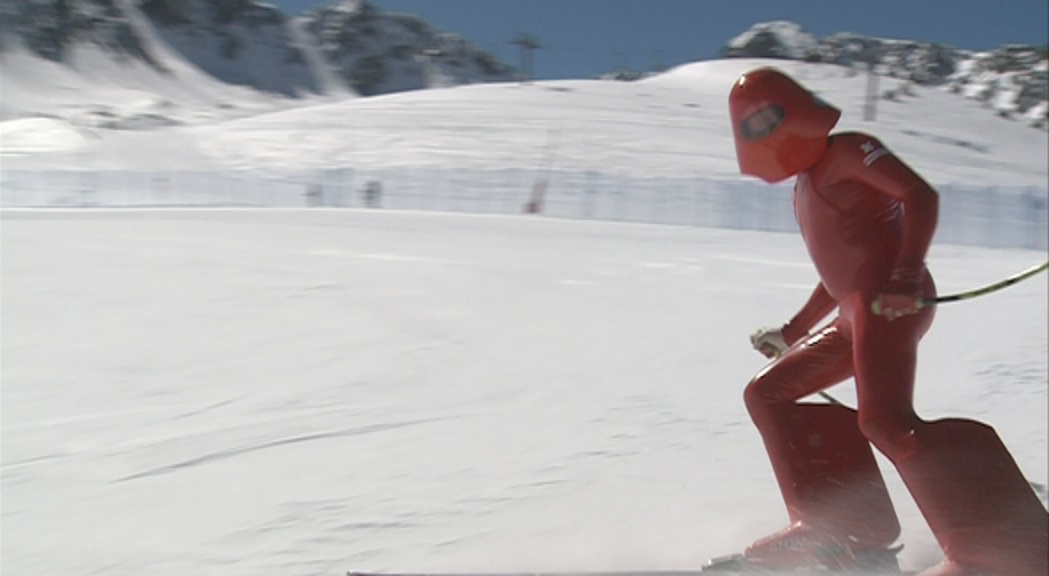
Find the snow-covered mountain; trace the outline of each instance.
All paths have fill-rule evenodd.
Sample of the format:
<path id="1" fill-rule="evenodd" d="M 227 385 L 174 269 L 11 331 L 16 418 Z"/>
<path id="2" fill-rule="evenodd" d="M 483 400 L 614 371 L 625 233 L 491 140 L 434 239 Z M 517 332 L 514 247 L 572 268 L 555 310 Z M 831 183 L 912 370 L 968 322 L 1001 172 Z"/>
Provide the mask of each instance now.
<path id="1" fill-rule="evenodd" d="M 86 46 L 98 49 L 118 63 L 141 63 L 160 73 L 173 76 L 165 50 L 220 81 L 286 96 L 353 91 L 367 96 L 429 87 L 513 80 L 516 70 L 459 36 L 441 31 L 413 16 L 383 13 L 365 0 L 344 0 L 292 20 L 271 4 L 247 0 L 0 0 L 0 48 L 5 54 L 21 48 L 38 57 L 58 63 L 68 63 L 76 49 Z"/>
<path id="2" fill-rule="evenodd" d="M 316 93 L 322 92 L 324 86 L 316 68 L 311 65 L 305 54 L 308 49 L 288 19 L 277 8 L 261 3 L 230 0 L 144 0 L 139 7 L 161 39 L 200 69 L 225 82 L 253 87 L 260 90 L 293 96 L 306 91 Z"/>
<path id="3" fill-rule="evenodd" d="M 295 105 L 288 98 L 341 98 L 357 95 L 368 96 L 434 87 L 509 81 L 518 77 L 516 69 L 457 35 L 442 31 L 413 15 L 384 13 L 366 0 L 342 0 L 292 19 L 270 4 L 252 0 L 0 0 L 0 56 L 5 66 L 0 118 L 58 116 L 94 126 L 123 127 L 153 123 L 163 115 L 165 122 L 184 123 L 217 117 L 240 117 L 262 109 Z M 917 41 L 874 38 L 843 32 L 819 39 L 793 22 L 763 22 L 729 40 L 722 53 L 724 57 L 775 58 L 839 64 L 861 74 L 872 65 L 880 74 L 905 81 L 882 85 L 881 98 L 900 100 L 913 97 L 912 85 L 937 86 L 976 100 L 999 115 L 1042 127 L 1049 125 L 1049 62 L 1046 49 L 1027 46 L 1006 46 L 984 53 Z M 114 91 L 141 93 L 136 110 L 116 110 L 109 103 Z M 619 75 L 601 78 L 633 81 L 646 75 Z M 201 102 L 212 111 L 201 112 Z"/>
<path id="4" fill-rule="evenodd" d="M 0 49 L 6 52 L 20 44 L 36 55 L 55 62 L 65 62 L 76 45 L 91 44 L 104 49 L 112 58 L 122 61 L 133 60 L 144 62 L 159 70 L 165 69 L 149 48 L 134 10 L 119 0 L 64 0 L 59 2 L 39 0 L 0 0 Z"/>
<path id="5" fill-rule="evenodd" d="M 1044 127 L 1049 113 L 1049 52 L 1043 47 L 1009 45 L 987 52 L 976 52 L 939 44 L 916 41 L 883 39 L 842 32 L 820 39 L 805 31 L 797 23 L 782 21 L 758 23 L 742 34 L 730 40 L 721 53 L 726 58 L 777 58 L 832 63 L 864 70 L 873 65 L 878 73 L 921 85 L 945 87 L 951 91 L 981 101 L 1003 116 L 1022 116 L 1034 125 Z M 885 92 L 882 97 L 896 98 L 901 95 L 896 92 Z"/>
<path id="6" fill-rule="evenodd" d="M 304 21 L 310 37 L 315 40 L 325 61 L 333 65 L 342 79 L 363 96 L 426 88 L 514 80 L 515 70 L 489 53 L 480 50 L 460 36 L 440 31 L 421 19 L 412 15 L 384 13 L 364 0 L 343 0 L 339 3 L 305 14 Z"/>

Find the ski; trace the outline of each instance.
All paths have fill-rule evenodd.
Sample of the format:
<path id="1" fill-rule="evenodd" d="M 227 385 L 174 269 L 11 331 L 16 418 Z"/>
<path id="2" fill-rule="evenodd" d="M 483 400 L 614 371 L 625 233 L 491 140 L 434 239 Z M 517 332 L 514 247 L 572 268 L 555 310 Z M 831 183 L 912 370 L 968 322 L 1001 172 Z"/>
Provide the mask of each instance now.
<path id="1" fill-rule="evenodd" d="M 916 576 L 918 572 L 904 571 L 872 571 L 868 570 L 844 571 L 824 569 L 808 570 L 770 570 L 753 567 L 726 559 L 719 559 L 713 560 L 703 568 L 692 570 L 630 570 L 543 572 L 465 572 L 458 573 L 450 572 L 441 573 L 413 572 L 384 572 L 348 571 L 345 576 L 831 576 Z"/>
<path id="2" fill-rule="evenodd" d="M 903 546 L 889 549 L 891 562 L 884 557 L 874 558 L 867 558 L 865 562 L 849 569 L 839 568 L 834 569 L 820 567 L 789 569 L 773 569 L 765 565 L 755 564 L 742 554 L 731 554 L 713 558 L 700 568 L 684 570 L 613 570 L 488 572 L 431 572 L 410 572 L 392 573 L 357 571 L 348 571 L 345 576 L 760 576 L 863 576 L 916 576 L 918 572 L 899 569 L 895 556 Z"/>
<path id="3" fill-rule="evenodd" d="M 708 573 L 701 569 L 695 570 L 636 570 L 594 571 L 534 572 L 479 572 L 457 573 L 431 573 L 421 572 L 403 573 L 348 571 L 345 576 L 708 576 Z"/>
<path id="4" fill-rule="evenodd" d="M 716 569 L 712 570 L 708 568 L 696 570 L 647 570 L 552 572 L 474 572 L 466 573 L 386 572 L 364 572 L 352 571 L 346 572 L 346 576 L 832 576 L 917 576 L 917 572 L 900 572 L 840 571 L 820 570 L 816 571 L 744 569 L 740 570 Z"/>

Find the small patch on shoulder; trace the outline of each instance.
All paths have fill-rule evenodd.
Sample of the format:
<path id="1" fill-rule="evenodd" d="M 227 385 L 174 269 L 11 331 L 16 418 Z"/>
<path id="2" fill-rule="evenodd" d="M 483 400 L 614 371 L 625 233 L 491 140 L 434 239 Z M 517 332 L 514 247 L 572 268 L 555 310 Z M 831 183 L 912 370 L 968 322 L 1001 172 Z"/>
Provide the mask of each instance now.
<path id="1" fill-rule="evenodd" d="M 864 154 L 863 164 L 868 167 L 872 165 L 875 161 L 884 156 L 891 154 L 888 150 L 875 141 L 867 140 L 859 146 Z"/>

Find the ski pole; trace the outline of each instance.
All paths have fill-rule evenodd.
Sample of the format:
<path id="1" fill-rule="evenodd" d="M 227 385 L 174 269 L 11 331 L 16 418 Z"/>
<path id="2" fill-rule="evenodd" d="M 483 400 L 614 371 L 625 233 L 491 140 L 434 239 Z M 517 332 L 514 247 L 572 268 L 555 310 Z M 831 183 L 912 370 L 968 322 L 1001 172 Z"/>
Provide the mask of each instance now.
<path id="1" fill-rule="evenodd" d="M 1035 266 L 995 283 L 979 288 L 959 293 L 937 297 L 929 300 L 920 300 L 919 308 L 934 306 L 938 304 L 967 300 L 998 291 L 1035 275 L 1049 268 L 1049 261 Z M 831 404 L 844 406 L 844 404 L 822 389 L 817 394 Z M 871 306 L 873 312 L 880 315 L 880 309 L 875 301 Z"/>
<path id="2" fill-rule="evenodd" d="M 830 404 L 835 405 L 842 406 L 846 405 L 830 394 L 822 390 L 817 393 L 821 397 Z"/>
<path id="3" fill-rule="evenodd" d="M 922 307 L 944 303 L 967 300 L 998 291 L 1035 275 L 1049 268 L 1049 260 L 1039 265 L 1035 266 L 995 283 L 979 288 L 964 292 L 939 297 L 929 300 L 922 300 L 920 307 Z"/>
<path id="4" fill-rule="evenodd" d="M 817 391 L 817 394 L 830 404 L 841 406 L 845 406 L 845 404 L 824 390 Z M 778 359 L 782 354 L 778 353 L 774 353 L 774 357 Z"/>
<path id="5" fill-rule="evenodd" d="M 963 292 L 942 296 L 927 300 L 919 300 L 918 309 L 940 304 L 967 300 L 995 292 L 1031 277 L 1049 268 L 1049 260 L 1039 265 L 1034 266 L 1000 281 L 986 286 Z M 832 404 L 843 404 L 825 391 L 820 391 L 819 395 Z M 880 307 L 877 301 L 871 304 L 872 311 L 880 316 Z"/>
<path id="6" fill-rule="evenodd" d="M 918 302 L 919 309 L 940 304 L 967 300 L 995 292 L 1031 277 L 1049 268 L 1049 260 L 995 283 L 968 291 L 942 296 L 927 300 L 923 299 Z M 877 315 L 881 315 L 880 303 L 876 301 L 871 304 L 871 311 Z"/>

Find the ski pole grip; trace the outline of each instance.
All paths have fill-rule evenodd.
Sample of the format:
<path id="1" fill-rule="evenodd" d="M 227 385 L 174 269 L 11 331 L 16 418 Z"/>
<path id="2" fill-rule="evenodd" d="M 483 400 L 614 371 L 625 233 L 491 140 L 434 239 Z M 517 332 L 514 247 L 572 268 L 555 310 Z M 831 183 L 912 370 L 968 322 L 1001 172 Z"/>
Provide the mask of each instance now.
<path id="1" fill-rule="evenodd" d="M 871 310 L 873 314 L 877 316 L 881 316 L 882 311 L 879 299 L 875 299 L 871 304 Z"/>
<path id="2" fill-rule="evenodd" d="M 937 299 L 919 299 L 916 304 L 916 308 L 920 310 L 929 306 L 937 304 Z M 870 308 L 873 314 L 881 317 L 883 310 L 880 301 L 876 299 L 871 304 Z"/>

